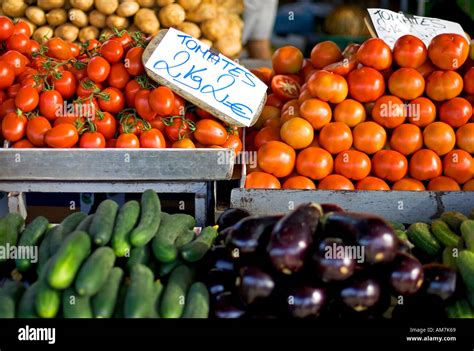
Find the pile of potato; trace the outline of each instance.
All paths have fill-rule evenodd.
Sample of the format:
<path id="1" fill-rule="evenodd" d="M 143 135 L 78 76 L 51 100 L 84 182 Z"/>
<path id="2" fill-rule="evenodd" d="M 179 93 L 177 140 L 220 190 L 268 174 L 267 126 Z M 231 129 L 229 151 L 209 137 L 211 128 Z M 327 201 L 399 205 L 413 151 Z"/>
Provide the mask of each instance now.
<path id="1" fill-rule="evenodd" d="M 114 27 L 119 30 L 126 29 L 133 31 L 139 30 L 149 35 L 155 35 L 160 29 L 173 27 L 200 39 L 229 57 L 235 57 L 240 53 L 243 22 L 240 16 L 243 11 L 243 0 L 0 0 L 0 14 L 6 15 L 13 18 L 22 18 L 28 22 L 32 29 L 34 39 L 41 42 L 55 36 L 71 42 L 78 41 L 83 42 L 111 32 Z"/>

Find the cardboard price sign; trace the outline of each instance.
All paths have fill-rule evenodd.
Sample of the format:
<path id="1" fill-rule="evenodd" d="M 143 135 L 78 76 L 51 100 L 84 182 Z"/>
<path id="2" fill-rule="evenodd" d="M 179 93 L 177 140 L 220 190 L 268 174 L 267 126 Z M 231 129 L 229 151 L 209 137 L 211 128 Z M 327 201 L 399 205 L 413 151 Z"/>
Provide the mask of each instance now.
<path id="1" fill-rule="evenodd" d="M 369 24 L 369 29 L 373 30 L 377 36 L 385 41 L 392 49 L 397 39 L 404 35 L 409 34 L 413 35 L 419 38 L 428 46 L 433 38 L 439 34 L 448 33 L 455 33 L 464 36 L 470 43 L 470 40 L 462 28 L 460 24 L 453 22 L 439 19 L 399 13 L 384 9 L 376 8 L 369 8 L 368 11 L 371 22 L 371 27 Z"/>
<path id="2" fill-rule="evenodd" d="M 143 62 L 148 75 L 160 84 L 168 87 L 182 97 L 228 123 L 233 125 L 244 126 L 250 126 L 255 123 L 263 108 L 266 98 L 267 86 L 248 70 L 232 60 L 214 51 L 194 37 L 175 29 L 171 28 L 159 32 L 146 48 L 143 57 Z"/>

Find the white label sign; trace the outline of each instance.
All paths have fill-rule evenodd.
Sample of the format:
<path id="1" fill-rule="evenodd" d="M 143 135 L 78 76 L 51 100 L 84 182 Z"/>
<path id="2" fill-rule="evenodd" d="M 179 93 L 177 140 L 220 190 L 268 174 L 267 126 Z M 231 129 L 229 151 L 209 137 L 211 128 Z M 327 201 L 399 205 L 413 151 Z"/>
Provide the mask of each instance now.
<path id="1" fill-rule="evenodd" d="M 431 39 L 440 34 L 445 33 L 454 33 L 462 35 L 469 41 L 460 24 L 453 22 L 439 19 L 399 13 L 384 9 L 376 8 L 369 8 L 368 12 L 374 28 L 378 37 L 382 39 L 392 48 L 398 38 L 404 35 L 409 34 L 413 35 L 419 38 L 424 42 L 426 46 L 429 46 Z"/>
<path id="2" fill-rule="evenodd" d="M 170 28 L 145 64 L 147 68 L 169 82 L 243 125 L 248 126 L 257 113 L 268 87 L 252 73 L 232 60 L 220 54 L 213 53 L 208 46 L 202 43 L 197 39 L 180 31 Z"/>

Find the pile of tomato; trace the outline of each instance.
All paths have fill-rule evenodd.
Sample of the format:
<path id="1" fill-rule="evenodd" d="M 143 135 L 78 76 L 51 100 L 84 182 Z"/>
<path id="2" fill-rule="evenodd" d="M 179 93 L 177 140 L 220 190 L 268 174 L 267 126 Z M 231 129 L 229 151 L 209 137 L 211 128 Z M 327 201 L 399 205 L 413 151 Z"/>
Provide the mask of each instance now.
<path id="1" fill-rule="evenodd" d="M 66 42 L 59 38 L 52 38 L 42 45 L 30 38 L 31 33 L 27 24 L 21 20 L 14 23 L 8 17 L 0 16 L 0 111 L 1 135 L 14 148 L 50 147 L 55 148 L 140 148 L 193 148 L 197 147 L 232 148 L 238 153 L 243 148 L 238 129 L 224 124 L 205 111 L 189 104 L 167 87 L 159 86 L 146 76 L 142 62 L 142 54 L 149 39 L 138 33 L 131 34 L 125 31 L 116 31 L 114 35 L 100 40 L 90 40 L 82 45 Z"/>
<path id="2" fill-rule="evenodd" d="M 361 45 L 351 44 L 342 51 L 333 41 L 320 42 L 313 48 L 310 58 L 305 59 L 298 48 L 288 46 L 278 49 L 272 58 L 273 69 L 261 68 L 253 71 L 269 86 L 267 102 L 259 119 L 246 138 L 247 149 L 257 152 L 258 167 L 250 169 L 245 183 L 247 188 L 277 188 L 351 190 L 436 190 L 443 191 L 474 190 L 474 121 L 472 105 L 474 101 L 474 62 L 469 56 L 469 43 L 464 37 L 454 34 L 442 34 L 434 38 L 427 48 L 420 39 L 410 35 L 402 36 L 392 50 L 382 39 L 370 38 Z"/>

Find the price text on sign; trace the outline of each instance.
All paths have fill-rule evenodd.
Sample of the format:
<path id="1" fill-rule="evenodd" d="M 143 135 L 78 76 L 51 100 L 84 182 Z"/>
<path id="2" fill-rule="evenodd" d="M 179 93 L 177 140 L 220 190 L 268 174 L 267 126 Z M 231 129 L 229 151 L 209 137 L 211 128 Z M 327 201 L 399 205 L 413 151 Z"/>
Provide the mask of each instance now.
<path id="1" fill-rule="evenodd" d="M 406 34 L 411 34 L 419 38 L 428 46 L 433 38 L 439 34 L 446 33 L 454 33 L 462 35 L 468 40 L 468 39 L 460 24 L 454 22 L 433 18 L 411 15 L 406 15 L 402 13 L 398 13 L 384 9 L 376 8 L 369 8 L 368 12 L 374 28 L 379 38 L 383 39 L 392 49 L 397 39 Z"/>
<path id="2" fill-rule="evenodd" d="M 239 124 L 249 126 L 256 115 L 259 111 L 259 107 L 266 94 L 267 86 L 248 70 L 225 56 L 210 51 L 209 47 L 202 43 L 198 39 L 177 30 L 170 28 L 145 64 L 146 68 L 188 93 L 234 120 Z"/>

